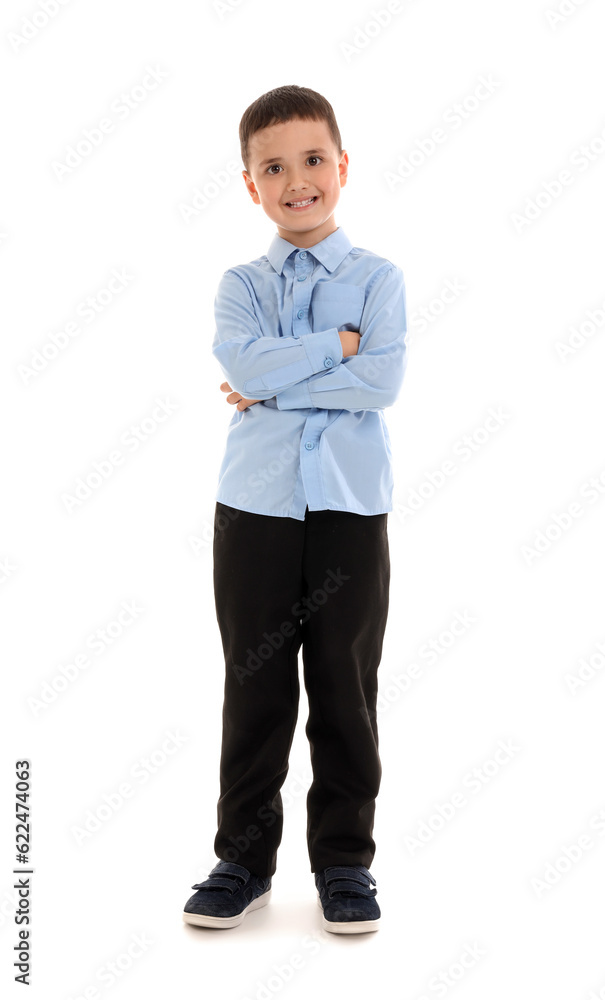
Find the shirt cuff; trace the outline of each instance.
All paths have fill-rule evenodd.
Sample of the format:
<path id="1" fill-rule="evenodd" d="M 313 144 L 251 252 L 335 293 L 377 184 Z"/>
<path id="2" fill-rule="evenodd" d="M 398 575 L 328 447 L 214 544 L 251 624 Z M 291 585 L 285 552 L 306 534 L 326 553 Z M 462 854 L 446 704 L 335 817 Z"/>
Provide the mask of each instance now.
<path id="1" fill-rule="evenodd" d="M 276 394 L 276 401 L 278 409 L 305 408 L 309 408 L 313 406 L 311 399 L 309 386 L 307 381 L 302 381 Z"/>
<path id="2" fill-rule="evenodd" d="M 317 373 L 337 366 L 343 359 L 342 345 L 337 328 L 330 328 L 324 331 L 306 334 L 302 334 L 299 338 L 303 345 L 313 373 Z"/>

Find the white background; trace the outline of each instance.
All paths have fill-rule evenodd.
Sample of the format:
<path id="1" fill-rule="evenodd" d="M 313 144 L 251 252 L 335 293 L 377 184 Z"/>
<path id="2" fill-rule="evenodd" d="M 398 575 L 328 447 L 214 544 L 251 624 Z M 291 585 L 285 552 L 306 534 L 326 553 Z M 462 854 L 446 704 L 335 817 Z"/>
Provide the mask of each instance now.
<path id="1" fill-rule="evenodd" d="M 605 995 L 604 921 L 605 847 L 603 590 L 605 458 L 603 449 L 605 326 L 603 231 L 605 140 L 602 2 L 560 5 L 570 12 L 555 21 L 556 2 L 408 0 L 382 26 L 374 19 L 387 3 L 239 3 L 72 0 L 46 20 L 33 0 L 8 0 L 2 6 L 2 362 L 1 639 L 5 676 L 0 931 L 3 990 L 22 995 L 14 979 L 14 760 L 32 761 L 32 997 L 212 997 L 228 1000 L 342 996 L 580 999 Z M 409 310 L 409 362 L 401 397 L 386 414 L 393 445 L 395 488 L 389 531 L 392 567 L 391 608 L 380 672 L 380 742 L 383 772 L 375 829 L 380 932 L 347 938 L 323 933 L 305 840 L 305 795 L 310 779 L 305 687 L 283 800 L 288 804 L 271 904 L 229 931 L 196 930 L 180 921 L 184 902 L 213 865 L 224 663 L 213 600 L 211 537 L 215 487 L 232 409 L 218 387 L 224 377 L 211 352 L 214 293 L 223 270 L 265 253 L 276 229 L 243 187 L 237 129 L 245 108 L 265 91 L 290 82 L 316 89 L 332 102 L 351 164 L 335 217 L 354 243 L 389 258 L 404 270 Z M 87 638 L 115 621 L 123 602 L 135 602 L 141 613 L 99 654 L 91 654 Z M 70 511 L 64 499 L 120 446 L 125 461 Z M 61 173 L 68 151 L 109 115 L 115 128 L 71 170 Z M 120 443 L 122 434 L 152 417 L 158 398 L 174 407 L 133 452 Z M 149 66 L 166 75 L 123 120 L 110 108 L 121 93 L 140 94 Z M 50 359 L 52 339 L 75 320 L 80 330 Z M 104 297 L 114 268 L 131 276 L 120 294 Z M 61 685 L 62 670 L 88 650 L 88 665 Z M 128 782 L 133 795 L 103 814 L 102 804 Z M 77 309 L 90 295 L 104 307 L 86 323 Z M 80 843 L 75 834 L 98 809 L 105 818 Z M 144 782 L 131 769 L 154 754 L 157 765 Z M 458 638 L 448 631 L 458 613 L 475 619 Z M 438 806 L 461 803 L 439 830 Z M 183 740 L 168 756 L 159 751 L 170 732 Z M 196 190 L 208 193 L 206 206 L 191 213 Z M 451 125 L 454 105 L 463 105 L 464 122 Z M 429 137 L 441 127 L 444 141 L 431 148 Z M 120 976 L 99 978 L 113 961 Z M 430 829 L 423 847 L 408 839 Z M 500 740 L 513 749 L 495 758 Z M 564 169 L 572 182 L 556 188 Z"/>

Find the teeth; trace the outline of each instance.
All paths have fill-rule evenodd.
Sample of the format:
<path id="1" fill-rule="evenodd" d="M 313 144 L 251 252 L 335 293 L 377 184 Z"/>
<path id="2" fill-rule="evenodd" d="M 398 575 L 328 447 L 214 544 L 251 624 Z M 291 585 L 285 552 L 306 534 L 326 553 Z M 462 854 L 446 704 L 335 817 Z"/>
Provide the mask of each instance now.
<path id="1" fill-rule="evenodd" d="M 309 204 L 314 201 L 314 198 L 310 198 L 305 201 L 295 202 L 289 203 L 291 206 L 296 207 L 301 207 L 306 205 Z"/>

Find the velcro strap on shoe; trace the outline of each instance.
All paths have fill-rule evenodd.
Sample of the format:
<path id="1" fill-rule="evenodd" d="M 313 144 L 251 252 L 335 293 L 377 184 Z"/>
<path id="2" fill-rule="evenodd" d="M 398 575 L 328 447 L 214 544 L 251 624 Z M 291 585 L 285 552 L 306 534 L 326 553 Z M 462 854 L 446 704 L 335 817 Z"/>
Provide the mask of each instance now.
<path id="1" fill-rule="evenodd" d="M 240 888 L 236 882 L 231 878 L 226 877 L 219 875 L 213 875 L 203 882 L 192 886 L 192 888 L 197 889 L 201 888 L 210 890 L 217 889 L 227 889 L 233 894 Z"/>
<path id="2" fill-rule="evenodd" d="M 213 869 L 207 879 L 199 883 L 194 884 L 191 888 L 196 889 L 204 889 L 208 890 L 217 889 L 227 889 L 232 894 L 234 894 L 247 884 L 250 878 L 250 873 L 242 866 L 229 862 L 219 862 Z"/>
<path id="3" fill-rule="evenodd" d="M 341 894 L 371 898 L 376 895 L 376 889 L 371 887 L 370 883 L 375 887 L 376 881 L 365 866 L 328 866 L 324 873 L 325 881 L 329 899 L 333 898 L 337 894 Z"/>
<path id="4" fill-rule="evenodd" d="M 371 897 L 376 895 L 376 889 L 371 888 L 364 884 L 361 884 L 356 880 L 339 879 L 332 882 L 327 885 L 328 893 L 329 898 L 333 898 L 336 894 L 342 893 L 353 894 L 357 896 L 362 896 Z"/>
<path id="5" fill-rule="evenodd" d="M 215 872 L 221 875 L 230 875 L 241 878 L 245 885 L 250 878 L 250 874 L 248 870 L 242 866 L 231 862 L 222 861 L 217 864 L 211 873 L 211 876 Z"/>
<path id="6" fill-rule="evenodd" d="M 366 886 L 368 881 L 376 886 L 376 881 L 365 867 L 362 872 L 355 868 L 348 866 L 331 866 L 325 869 L 325 875 L 326 883 L 330 883 L 334 879 L 345 879 L 357 881 Z"/>

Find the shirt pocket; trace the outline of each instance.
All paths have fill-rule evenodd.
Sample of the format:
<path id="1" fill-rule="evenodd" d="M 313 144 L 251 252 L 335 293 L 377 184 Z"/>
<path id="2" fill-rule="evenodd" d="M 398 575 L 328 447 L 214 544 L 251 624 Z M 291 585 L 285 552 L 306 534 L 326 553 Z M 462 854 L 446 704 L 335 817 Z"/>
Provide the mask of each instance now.
<path id="1" fill-rule="evenodd" d="M 358 331 L 365 299 L 365 289 L 357 285 L 328 281 L 317 283 L 313 290 L 311 305 L 313 331 L 317 332 L 334 327 L 339 330 L 344 328 Z"/>

